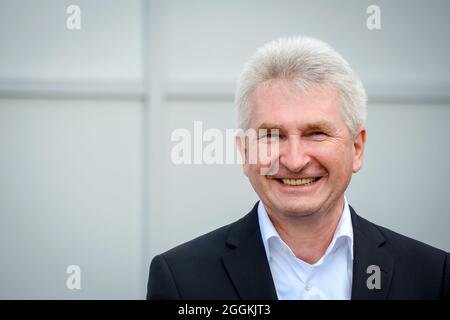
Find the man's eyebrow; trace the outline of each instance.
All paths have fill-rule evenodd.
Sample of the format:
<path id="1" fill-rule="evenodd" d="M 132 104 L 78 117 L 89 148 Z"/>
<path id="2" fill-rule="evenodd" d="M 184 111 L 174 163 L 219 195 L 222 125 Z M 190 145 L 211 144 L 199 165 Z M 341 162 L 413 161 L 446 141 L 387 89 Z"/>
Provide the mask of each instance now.
<path id="1" fill-rule="evenodd" d="M 318 122 L 307 123 L 304 127 L 304 131 L 319 130 L 331 131 L 335 131 L 336 129 L 334 125 L 333 124 L 326 121 L 316 121 Z M 283 126 L 279 124 L 265 122 L 260 125 L 259 125 L 257 129 L 268 129 L 266 130 L 275 129 L 279 129 L 281 130 Z"/>
<path id="2" fill-rule="evenodd" d="M 265 122 L 263 123 L 262 124 L 258 126 L 257 130 L 262 129 L 269 129 L 267 130 L 274 129 L 281 129 L 282 126 L 280 124 L 270 123 Z"/>
<path id="3" fill-rule="evenodd" d="M 319 130 L 330 131 L 334 131 L 336 130 L 335 126 L 331 123 L 324 121 L 317 121 L 319 122 L 315 122 L 306 124 L 305 128 L 305 132 L 307 130 L 311 131 L 312 130 Z"/>

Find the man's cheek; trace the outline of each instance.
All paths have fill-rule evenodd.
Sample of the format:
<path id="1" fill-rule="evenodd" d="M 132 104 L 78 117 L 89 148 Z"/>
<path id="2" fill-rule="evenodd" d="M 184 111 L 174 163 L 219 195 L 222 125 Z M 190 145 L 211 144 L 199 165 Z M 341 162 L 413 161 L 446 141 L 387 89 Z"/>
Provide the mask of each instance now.
<path id="1" fill-rule="evenodd" d="M 274 175 L 278 173 L 279 167 L 279 144 L 265 144 L 260 146 L 258 154 L 258 161 L 260 164 L 260 175 Z"/>

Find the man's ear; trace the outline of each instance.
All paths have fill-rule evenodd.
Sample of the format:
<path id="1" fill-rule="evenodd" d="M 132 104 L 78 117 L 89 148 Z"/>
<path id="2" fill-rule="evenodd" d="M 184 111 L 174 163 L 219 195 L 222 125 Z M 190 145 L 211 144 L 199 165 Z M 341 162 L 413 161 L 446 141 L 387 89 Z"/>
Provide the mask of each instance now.
<path id="1" fill-rule="evenodd" d="M 366 141 L 366 130 L 363 126 L 359 131 L 357 135 L 354 139 L 353 144 L 354 153 L 353 160 L 353 173 L 354 173 L 358 172 L 361 168 L 363 163 L 363 158 Z"/>
<path id="2" fill-rule="evenodd" d="M 247 153 L 245 139 L 245 135 L 237 134 L 236 137 L 236 145 L 238 149 L 241 156 L 242 161 L 243 165 L 243 171 L 246 176 L 248 176 L 248 165 L 246 160 L 247 158 Z"/>

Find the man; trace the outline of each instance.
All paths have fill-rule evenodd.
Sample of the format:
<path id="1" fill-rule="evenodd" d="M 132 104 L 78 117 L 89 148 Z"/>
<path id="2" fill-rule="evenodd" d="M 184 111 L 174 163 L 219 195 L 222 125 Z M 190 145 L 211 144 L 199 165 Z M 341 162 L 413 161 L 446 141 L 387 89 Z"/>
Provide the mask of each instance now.
<path id="1" fill-rule="evenodd" d="M 239 127 L 244 130 L 254 130 L 257 135 L 238 135 L 237 144 L 244 160 L 244 171 L 260 200 L 248 214 L 238 221 L 186 243 L 155 257 L 151 263 L 147 298 L 154 299 L 440 299 L 448 297 L 450 285 L 450 261 L 447 253 L 378 226 L 360 217 L 348 203 L 344 194 L 353 174 L 361 170 L 366 139 L 366 95 L 361 82 L 344 59 L 328 45 L 317 40 L 299 37 L 273 41 L 258 50 L 245 67 L 238 82 L 236 97 Z M 251 162 L 252 144 L 258 148 L 270 147 L 270 156 Z"/>

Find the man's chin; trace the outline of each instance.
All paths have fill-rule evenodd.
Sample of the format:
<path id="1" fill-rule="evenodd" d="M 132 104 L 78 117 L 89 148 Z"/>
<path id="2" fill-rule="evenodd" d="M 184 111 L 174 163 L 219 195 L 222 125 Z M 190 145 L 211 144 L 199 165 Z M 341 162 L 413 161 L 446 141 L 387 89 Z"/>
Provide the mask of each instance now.
<path id="1" fill-rule="evenodd" d="M 286 215 L 294 217 L 305 217 L 314 215 L 317 212 L 313 210 L 306 208 L 289 208 L 287 209 L 282 212 Z"/>
<path id="2" fill-rule="evenodd" d="M 282 214 L 287 215 L 294 217 L 300 217 L 309 216 L 315 214 L 318 210 L 317 206 L 313 205 L 314 204 L 306 205 L 305 203 L 297 204 L 299 203 L 294 203 L 290 204 L 286 202 L 285 201 L 282 205 L 276 206 L 276 210 Z"/>

